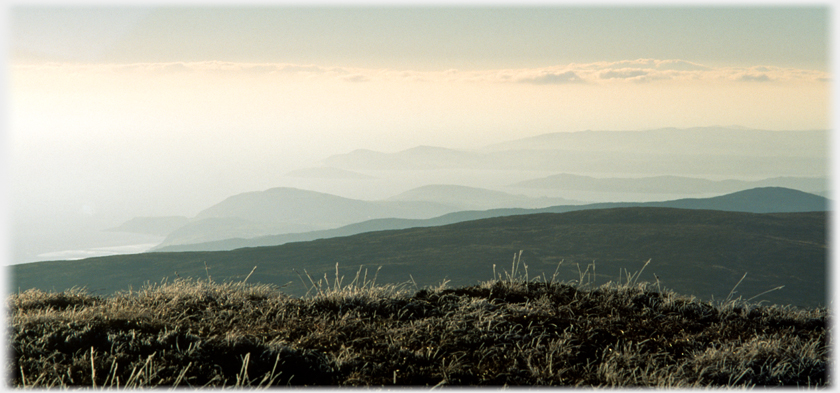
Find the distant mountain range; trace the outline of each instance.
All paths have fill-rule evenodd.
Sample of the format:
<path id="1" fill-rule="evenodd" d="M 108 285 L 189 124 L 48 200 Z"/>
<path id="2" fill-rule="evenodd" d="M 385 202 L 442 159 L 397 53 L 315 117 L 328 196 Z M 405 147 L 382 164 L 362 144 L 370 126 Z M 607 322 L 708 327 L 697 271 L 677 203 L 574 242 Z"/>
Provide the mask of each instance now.
<path id="1" fill-rule="evenodd" d="M 362 201 L 328 194 L 285 187 L 280 187 L 262 191 L 244 193 L 232 196 L 219 203 L 201 211 L 186 224 L 169 233 L 158 247 L 215 241 L 235 237 L 253 237 L 286 233 L 302 232 L 333 228 L 357 222 L 378 218 L 428 218 L 458 210 L 457 208 L 438 203 L 422 201 Z"/>
<path id="2" fill-rule="evenodd" d="M 265 244 L 269 237 L 288 239 L 308 239 L 312 236 L 353 233 L 357 230 L 375 230 L 417 224 L 407 220 L 425 220 L 455 212 L 515 208 L 529 209 L 584 204 L 580 200 L 615 200 L 632 193 L 663 194 L 664 198 L 676 198 L 694 194 L 715 195 L 758 187 L 786 187 L 827 196 L 827 131 L 772 131 L 719 127 L 634 131 L 589 131 L 554 133 L 497 144 L 473 151 L 463 151 L 431 146 L 420 146 L 395 153 L 360 150 L 327 158 L 322 167 L 300 169 L 286 174 L 287 178 L 296 178 L 305 189 L 318 182 L 339 183 L 347 187 L 379 187 L 401 193 L 381 200 L 361 200 L 289 187 L 283 187 L 234 195 L 188 219 L 144 217 L 126 223 L 113 230 L 167 236 L 155 249 L 198 249 Z M 412 181 L 420 173 L 458 173 L 457 179 L 472 175 L 471 171 L 496 171 L 493 180 L 482 178 L 483 184 L 497 184 L 486 188 L 457 185 L 428 184 L 436 175 Z M 499 173 L 522 173 L 544 174 L 553 171 L 555 175 L 516 182 L 499 182 Z M 709 180 L 702 177 L 722 175 L 736 177 L 769 176 L 764 181 Z M 609 178 L 585 176 L 580 173 L 609 173 Z M 402 192 L 414 183 L 420 186 Z M 634 196 L 634 200 L 653 198 Z"/>
<path id="3" fill-rule="evenodd" d="M 794 190 L 775 187 L 748 190 L 711 198 L 692 198 L 669 201 L 631 203 L 627 202 L 578 205 L 564 205 L 535 209 L 511 208 L 476 211 L 460 211 L 429 219 L 401 219 L 387 218 L 370 220 L 334 229 L 246 238 L 238 237 L 215 241 L 199 243 L 163 246 L 156 247 L 153 251 L 209 251 L 232 250 L 237 248 L 270 246 L 288 243 L 351 235 L 368 232 L 444 225 L 473 220 L 504 216 L 543 213 L 560 213 L 573 211 L 625 207 L 663 207 L 687 209 L 702 209 L 759 213 L 827 211 L 829 207 L 829 201 L 823 197 Z"/>
<path id="4" fill-rule="evenodd" d="M 432 146 L 421 146 L 394 153 L 360 150 L 327 158 L 317 166 L 271 175 L 278 188 L 235 195 L 191 217 L 138 217 L 115 227 L 111 220 L 66 225 L 54 216 L 54 229 L 46 230 L 47 225 L 16 223 L 13 258 L 14 263 L 50 258 L 54 255 L 87 255 L 98 250 L 141 246 L 142 250 L 164 238 L 160 249 L 198 244 L 245 244 L 244 240 L 278 236 L 300 239 L 322 230 L 318 236 L 346 235 L 361 230 L 399 227 L 461 211 L 480 211 L 504 208 L 537 208 L 621 201 L 636 202 L 719 195 L 757 187 L 784 187 L 829 197 L 827 180 L 829 131 L 773 131 L 745 129 L 741 127 L 706 127 L 702 128 L 631 131 L 586 131 L 553 133 L 500 143 L 473 150 L 458 150 Z"/>
<path id="5" fill-rule="evenodd" d="M 807 307 L 827 304 L 827 212 L 755 213 L 651 207 L 602 208 L 559 213 L 522 214 L 461 222 L 448 225 L 362 233 L 357 235 L 217 252 L 158 252 L 63 261 L 40 262 L 11 266 L 13 290 L 32 288 L 60 291 L 75 286 L 84 286 L 94 293 L 105 294 L 118 290 L 139 289 L 143 283 L 183 277 L 212 278 L 217 281 L 242 280 L 256 267 L 248 282 L 274 283 L 291 295 L 303 295 L 310 283 L 326 276 L 332 281 L 337 271 L 347 284 L 361 265 L 369 269 L 366 279 L 373 280 L 377 267 L 376 284 L 414 282 L 417 286 L 436 285 L 447 279 L 451 285 L 469 285 L 512 269 L 511 258 L 522 249 L 520 274 L 549 279 L 556 273 L 557 280 L 582 280 L 596 286 L 641 270 L 646 260 L 652 260 L 639 277 L 639 281 L 660 282 L 660 286 L 705 300 L 726 298 L 731 292 L 746 299 L 780 286 L 784 288 L 761 295 L 757 300 Z M 749 193 L 706 202 L 710 207 L 731 198 L 737 204 L 748 202 Z M 763 209 L 770 202 L 755 202 Z M 744 282 L 735 287 L 745 273 Z"/>
<path id="6" fill-rule="evenodd" d="M 192 250 L 191 244 L 217 243 L 229 239 L 247 239 L 282 234 L 292 239 L 301 238 L 293 234 L 307 232 L 330 233 L 333 228 L 378 219 L 424 219 L 462 210 L 508 207 L 542 207 L 565 203 L 577 203 L 563 198 L 536 198 L 477 188 L 452 185 L 431 185 L 417 188 L 382 201 L 363 201 L 317 192 L 284 187 L 235 195 L 198 213 L 195 217 L 138 217 L 110 230 L 137 233 L 155 234 L 167 237 L 154 249 L 184 248 Z"/>
<path id="7" fill-rule="evenodd" d="M 816 156 L 826 158 L 828 154 L 827 142 L 830 133 L 826 130 L 778 131 L 752 129 L 740 127 L 721 127 L 668 128 L 634 131 L 603 131 L 555 132 L 496 144 L 485 147 L 482 151 L 528 150 L 563 150 L 592 152 L 611 151 L 633 151 L 644 154 L 660 154 L 665 153 L 695 156 L 699 155 L 722 156 L 765 156 L 798 157 Z"/>
<path id="8" fill-rule="evenodd" d="M 228 250 L 236 248 L 282 244 L 291 241 L 302 241 L 335 236 L 343 236 L 370 231 L 448 224 L 465 220 L 513 214 L 525 214 L 540 211 L 558 212 L 585 209 L 626 206 L 658 206 L 695 208 L 696 203 L 705 206 L 698 200 L 686 200 L 666 202 L 585 204 L 560 198 L 537 198 L 472 187 L 452 185 L 430 185 L 416 188 L 382 201 L 362 201 L 328 194 L 285 187 L 235 195 L 198 213 L 195 217 L 142 217 L 133 219 L 110 230 L 166 236 L 164 240 L 152 249 L 156 251 Z M 771 195 L 792 192 L 769 188 L 776 191 L 750 196 L 751 201 L 745 206 L 728 206 L 728 202 L 714 203 L 713 209 L 756 212 L 808 211 L 794 207 L 810 198 L 803 195 L 791 196 L 787 199 L 777 199 L 764 210 L 755 210 L 755 201 L 772 200 Z M 615 179 L 600 181 L 580 176 L 563 175 L 546 178 L 532 184 L 542 184 L 571 179 L 580 183 L 603 184 L 607 186 L 657 184 L 653 179 Z M 791 182 L 802 184 L 819 184 L 819 180 L 779 178 L 754 183 Z M 810 201 L 813 210 L 825 210 L 826 202 L 824 198 Z M 749 184 L 748 182 L 725 181 L 726 185 Z M 700 179 L 678 179 L 691 183 Z"/>
<path id="9" fill-rule="evenodd" d="M 624 192 L 660 194 L 672 194 L 727 193 L 761 187 L 785 187 L 820 195 L 827 194 L 828 182 L 827 178 L 809 177 L 778 177 L 754 181 L 749 181 L 730 179 L 717 181 L 713 180 L 680 176 L 662 176 L 631 178 L 600 178 L 564 173 L 541 178 L 522 181 L 510 185 L 511 187 L 545 189 L 590 191 L 601 192 Z"/>
<path id="10" fill-rule="evenodd" d="M 479 210 L 516 207 L 523 208 L 538 208 L 564 204 L 578 204 L 582 202 L 558 198 L 536 198 L 520 195 L 514 195 L 504 192 L 457 185 L 428 185 L 416 188 L 386 199 L 388 201 L 435 202 L 457 207 L 461 210 Z"/>
<path id="11" fill-rule="evenodd" d="M 349 170 L 408 170 L 451 169 L 538 170 L 569 173 L 646 174 L 752 176 L 792 176 L 825 177 L 828 167 L 828 131 L 773 131 L 718 127 L 666 129 L 640 131 L 591 131 L 554 133 L 493 145 L 477 151 L 466 151 L 428 146 L 422 146 L 394 153 L 386 153 L 369 150 L 357 150 L 346 154 L 334 155 L 324 160 L 324 165 Z"/>

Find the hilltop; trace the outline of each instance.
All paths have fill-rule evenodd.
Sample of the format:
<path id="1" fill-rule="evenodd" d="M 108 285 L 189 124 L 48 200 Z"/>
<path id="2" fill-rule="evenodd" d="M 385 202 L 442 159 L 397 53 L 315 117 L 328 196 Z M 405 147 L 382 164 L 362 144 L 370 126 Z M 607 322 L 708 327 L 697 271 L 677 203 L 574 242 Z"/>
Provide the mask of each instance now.
<path id="1" fill-rule="evenodd" d="M 462 222 L 446 225 L 362 233 L 348 236 L 218 252 L 161 252 L 15 265 L 11 267 L 13 289 L 37 288 L 61 291 L 78 285 L 105 294 L 133 286 L 138 289 L 144 282 L 158 282 L 165 277 L 203 277 L 208 273 L 221 280 L 239 280 L 256 266 L 251 281 L 283 285 L 286 292 L 298 296 L 306 292 L 299 275 L 307 272 L 316 277 L 332 272 L 338 263 L 345 274 L 359 266 L 381 267 L 380 282 L 393 283 L 412 279 L 420 285 L 433 285 L 446 278 L 453 285 L 472 285 L 490 275 L 494 266 L 509 266 L 511 255 L 523 250 L 522 259 L 533 276 L 558 272 L 562 280 L 576 277 L 591 264 L 596 273 L 592 277 L 599 283 L 615 280 L 623 270 L 634 270 L 650 259 L 646 280 L 651 281 L 656 273 L 663 284 L 704 300 L 725 297 L 744 274 L 749 273 L 737 290 L 749 297 L 780 286 L 785 288 L 762 295 L 760 299 L 776 304 L 812 307 L 826 304 L 827 238 L 827 212 L 778 213 L 752 213 L 649 207 L 631 207 L 503 216 Z"/>
<path id="2" fill-rule="evenodd" d="M 288 297 L 274 286 L 182 280 L 103 298 L 77 290 L 53 294 L 30 290 L 7 299 L 12 313 L 10 383 L 17 388 L 80 387 L 136 388 L 140 387 L 399 386 L 518 386 L 682 388 L 780 386 L 820 387 L 829 385 L 827 310 L 756 306 L 736 298 L 718 302 L 700 302 L 654 285 L 636 282 L 640 271 L 620 282 L 591 287 L 585 277 L 573 282 L 524 278 L 515 263 L 511 271 L 478 285 L 450 288 L 443 286 L 410 289 L 409 284 L 380 286 L 358 274 L 346 285 L 340 279 L 312 281 L 312 295 L 302 299 Z"/>
<path id="3" fill-rule="evenodd" d="M 514 188 L 589 191 L 609 193 L 626 192 L 657 194 L 703 194 L 723 192 L 728 193 L 763 187 L 784 187 L 821 195 L 827 193 L 827 179 L 818 177 L 777 177 L 754 181 L 749 181 L 729 179 L 723 180 L 711 180 L 700 178 L 680 176 L 657 176 L 634 178 L 623 178 L 619 177 L 601 178 L 563 173 L 541 178 L 520 181 L 509 186 Z"/>
<path id="4" fill-rule="evenodd" d="M 267 190 L 237 194 L 201 211 L 187 223 L 170 232 L 167 236 L 156 248 L 222 240 L 232 238 L 248 238 L 285 233 L 295 233 L 327 229 L 376 218 L 428 218 L 458 210 L 453 207 L 438 203 L 422 201 L 366 201 L 341 197 L 329 194 L 287 187 L 278 187 Z"/>
<path id="5" fill-rule="evenodd" d="M 291 242 L 315 240 L 377 231 L 437 226 L 480 219 L 512 215 L 547 213 L 561 213 L 573 211 L 625 207 L 669 207 L 685 209 L 704 209 L 761 213 L 825 211 L 829 208 L 829 201 L 823 197 L 795 190 L 779 187 L 762 187 L 709 198 L 691 198 L 657 202 L 631 202 L 560 205 L 541 208 L 507 208 L 459 211 L 427 219 L 383 218 L 363 221 L 333 229 L 252 237 L 248 238 L 232 235 L 222 240 L 161 245 L 153 249 L 157 251 L 218 251 L 249 247 L 255 247 L 279 245 Z M 466 191 L 457 192 L 459 188 L 431 186 L 408 191 L 410 195 L 419 194 L 429 200 L 430 194 L 426 190 L 431 189 L 433 194 L 446 191 L 452 195 L 497 195 L 486 190 L 466 188 Z M 520 203 L 541 203 L 539 199 L 519 199 Z M 515 197 L 508 193 L 501 196 Z"/>

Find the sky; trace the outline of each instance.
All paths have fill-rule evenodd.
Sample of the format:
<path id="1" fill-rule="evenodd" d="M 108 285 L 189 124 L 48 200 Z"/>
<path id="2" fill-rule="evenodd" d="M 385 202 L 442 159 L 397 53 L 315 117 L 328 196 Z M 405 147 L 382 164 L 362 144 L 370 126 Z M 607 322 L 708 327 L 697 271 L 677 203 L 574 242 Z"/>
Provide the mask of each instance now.
<path id="1" fill-rule="evenodd" d="M 417 6 L 277 5 L 108 5 L 18 4 L 7 8 L 7 143 L 12 210 L 19 221 L 38 222 L 36 217 L 107 216 L 117 221 L 140 215 L 190 215 L 232 194 L 275 187 L 278 174 L 310 166 L 331 155 L 362 148 L 392 152 L 422 145 L 469 149 L 549 132 L 733 125 L 772 130 L 829 129 L 831 121 L 830 7 L 741 6 L 689 7 L 670 5 L 580 7 L 551 3 L 528 7 L 504 5 Z"/>

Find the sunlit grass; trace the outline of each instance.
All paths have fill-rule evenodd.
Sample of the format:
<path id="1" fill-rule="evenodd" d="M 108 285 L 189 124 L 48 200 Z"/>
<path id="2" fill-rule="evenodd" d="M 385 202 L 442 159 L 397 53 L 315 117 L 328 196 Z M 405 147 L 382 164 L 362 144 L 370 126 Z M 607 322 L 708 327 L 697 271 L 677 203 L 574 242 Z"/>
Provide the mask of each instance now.
<path id="1" fill-rule="evenodd" d="M 828 386 L 827 310 L 755 305 L 739 298 L 713 302 L 701 302 L 637 279 L 641 270 L 618 282 L 594 283 L 594 263 L 580 271 L 579 279 L 565 283 L 544 275 L 532 278 L 516 255 L 509 270 L 493 271 L 494 279 L 473 286 L 450 288 L 445 283 L 420 289 L 410 281 L 399 285 L 379 285 L 361 266 L 351 281 L 338 274 L 316 280 L 304 271 L 300 278 L 310 290 L 304 298 L 286 296 L 277 286 L 240 282 L 216 283 L 208 273 L 206 279 L 179 279 L 105 297 L 91 296 L 79 288 L 54 294 L 31 289 L 9 297 L 12 352 L 10 364 L 11 385 L 17 387 L 259 387 L 292 385 L 367 386 L 396 385 L 511 385 L 704 387 L 709 386 Z"/>

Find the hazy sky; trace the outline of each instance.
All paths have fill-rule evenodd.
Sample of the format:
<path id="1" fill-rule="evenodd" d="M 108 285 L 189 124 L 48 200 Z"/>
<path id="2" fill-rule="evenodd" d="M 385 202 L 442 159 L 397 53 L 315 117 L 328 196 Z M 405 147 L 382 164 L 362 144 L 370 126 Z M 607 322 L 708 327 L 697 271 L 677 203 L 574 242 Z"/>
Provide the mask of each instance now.
<path id="1" fill-rule="evenodd" d="M 827 129 L 830 125 L 829 7 L 702 7 L 582 8 L 544 5 L 530 8 L 491 6 L 446 8 L 372 7 L 101 7 L 16 6 L 9 9 L 8 120 L 13 199 L 18 214 L 66 211 L 81 215 L 115 210 L 132 215 L 192 214 L 234 193 L 270 188 L 284 171 L 310 166 L 329 155 L 364 148 L 391 152 L 422 144 L 456 148 L 472 148 L 548 132 L 732 125 L 766 129 Z"/>
<path id="2" fill-rule="evenodd" d="M 769 65 L 827 71 L 828 8 L 739 7 L 721 8 L 651 7 L 630 8 L 608 7 L 546 7 L 516 8 L 497 5 L 471 8 L 387 7 L 242 7 L 96 8 L 18 7 L 11 10 L 14 60 L 103 62 L 112 63 L 213 61 L 314 64 L 328 66 L 422 70 L 532 68 L 573 63 L 611 62 L 641 58 L 660 59 L 682 59 L 712 66 L 741 66 Z"/>

